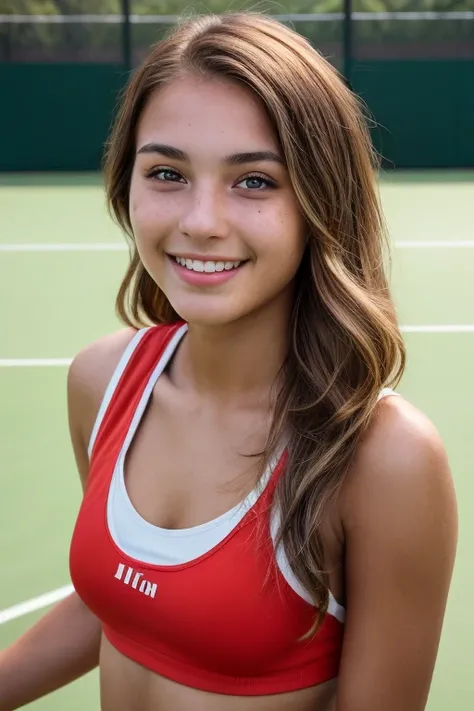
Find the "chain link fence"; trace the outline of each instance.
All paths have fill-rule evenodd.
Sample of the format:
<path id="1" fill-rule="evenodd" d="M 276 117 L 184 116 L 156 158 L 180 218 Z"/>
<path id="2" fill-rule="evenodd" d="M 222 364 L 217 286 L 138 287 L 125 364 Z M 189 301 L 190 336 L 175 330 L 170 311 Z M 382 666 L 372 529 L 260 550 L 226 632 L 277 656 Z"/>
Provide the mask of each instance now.
<path id="1" fill-rule="evenodd" d="M 111 63 L 125 65 L 128 70 L 142 60 L 151 45 L 163 37 L 180 18 L 180 14 L 153 14 L 135 11 L 139 3 L 110 0 L 92 3 L 78 0 L 55 0 L 57 12 L 47 14 L 8 12 L 0 14 L 0 62 Z M 443 0 L 432 3 L 433 7 L 440 6 L 440 10 L 399 11 L 391 9 L 376 12 L 365 9 L 369 1 L 352 3 L 345 0 L 344 5 L 328 0 L 333 11 L 305 13 L 301 12 L 275 15 L 280 20 L 292 26 L 309 40 L 321 53 L 342 70 L 354 61 L 378 59 L 425 59 L 474 58 L 474 0 L 468 0 L 473 9 L 449 9 Z M 80 8 L 89 5 L 94 8 L 94 12 L 79 12 Z M 395 5 L 395 0 L 386 0 L 387 7 Z M 38 1 L 32 4 L 34 8 L 46 4 Z M 23 5 L 17 0 L 12 5 L 18 7 Z M 451 0 L 451 8 L 456 7 L 456 2 Z"/>

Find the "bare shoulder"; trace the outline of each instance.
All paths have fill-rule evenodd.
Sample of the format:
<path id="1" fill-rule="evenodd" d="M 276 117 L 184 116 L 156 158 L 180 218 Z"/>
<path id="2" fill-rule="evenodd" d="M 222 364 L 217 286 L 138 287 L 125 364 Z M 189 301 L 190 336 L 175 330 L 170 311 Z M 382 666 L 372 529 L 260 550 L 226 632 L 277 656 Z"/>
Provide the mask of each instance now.
<path id="1" fill-rule="evenodd" d="M 378 403 L 372 422 L 359 446 L 352 466 L 342 490 L 339 503 L 345 542 L 345 579 L 347 614 L 337 707 L 343 711 L 355 708 L 418 711 L 425 707 L 437 654 L 454 563 L 457 540 L 457 510 L 453 482 L 444 444 L 433 423 L 410 403 L 400 397 L 390 397 Z"/>
<path id="2" fill-rule="evenodd" d="M 367 507 L 375 507 L 381 512 L 403 502 L 403 509 L 409 514 L 411 509 L 431 503 L 439 502 L 451 508 L 455 507 L 454 486 L 445 447 L 439 432 L 427 416 L 402 397 L 386 397 L 378 403 L 371 425 L 360 444 L 352 467 L 343 490 L 342 502 L 344 518 L 347 524 L 367 514 Z"/>
<path id="3" fill-rule="evenodd" d="M 81 479 L 84 485 L 88 467 L 87 456 L 87 447 L 97 414 L 108 384 L 121 357 L 136 332 L 133 328 L 126 328 L 103 337 L 85 347 L 74 357 L 68 372 L 67 388 L 69 425 L 73 447 Z"/>
<path id="4" fill-rule="evenodd" d="M 131 328 L 125 328 L 96 340 L 81 350 L 74 358 L 69 368 L 68 379 L 74 390 L 79 390 L 102 397 L 104 391 L 124 351 L 137 331 Z"/>

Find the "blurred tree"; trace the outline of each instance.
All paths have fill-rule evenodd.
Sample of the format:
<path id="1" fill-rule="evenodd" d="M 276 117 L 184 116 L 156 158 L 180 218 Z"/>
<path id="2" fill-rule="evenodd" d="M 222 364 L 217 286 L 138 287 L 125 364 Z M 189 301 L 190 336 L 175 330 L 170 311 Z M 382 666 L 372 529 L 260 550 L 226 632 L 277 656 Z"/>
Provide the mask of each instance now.
<path id="1" fill-rule="evenodd" d="M 119 24 L 107 23 L 0 23 L 0 58 L 6 60 L 24 50 L 25 56 L 41 48 L 46 55 L 59 58 L 70 57 L 74 59 L 100 58 L 104 61 L 120 61 L 121 30 Z M 203 0 L 197 3 L 190 0 L 130 0 L 132 15 L 179 15 L 197 12 L 212 12 L 217 13 L 248 7 L 272 14 L 341 13 L 344 0 L 231 0 Z M 406 42 L 464 41 L 472 42 L 474 38 L 474 23 L 454 21 L 432 22 L 421 21 L 403 22 L 365 20 L 355 24 L 355 43 L 380 45 L 384 42 Z M 121 14 L 121 0 L 0 0 L 0 14 L 33 15 L 72 15 Z M 474 0 L 353 0 L 353 9 L 358 12 L 393 12 L 474 10 Z M 341 43 L 341 22 L 335 21 L 320 23 L 314 22 L 294 23 L 295 27 L 312 41 L 315 46 L 334 46 Z M 139 54 L 162 37 L 170 25 L 140 23 L 133 26 L 133 44 Z"/>
<path id="2" fill-rule="evenodd" d="M 193 2 L 189 0 L 131 0 L 132 12 L 136 14 L 160 15 L 174 15 L 196 10 L 204 12 L 224 12 L 230 9 L 239 9 L 249 7 L 273 14 L 298 13 L 318 13 L 339 12 L 342 7 L 342 0 L 268 0 L 258 3 L 247 0 L 206 0 L 206 2 Z M 121 0 L 0 0 L 0 14 L 114 14 L 120 12 Z M 361 12 L 374 12 L 433 11 L 447 12 L 455 10 L 474 11 L 474 0 L 354 0 L 354 10 Z"/>

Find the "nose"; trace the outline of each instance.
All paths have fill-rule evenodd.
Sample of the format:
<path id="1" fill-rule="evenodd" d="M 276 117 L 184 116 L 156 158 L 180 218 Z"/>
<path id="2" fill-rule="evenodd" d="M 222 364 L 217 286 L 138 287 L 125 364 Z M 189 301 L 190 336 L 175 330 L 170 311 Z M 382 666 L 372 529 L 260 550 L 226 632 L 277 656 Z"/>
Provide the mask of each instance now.
<path id="1" fill-rule="evenodd" d="M 191 239 L 200 241 L 215 238 L 225 238 L 228 233 L 228 224 L 226 216 L 225 196 L 216 187 L 208 186 L 197 187 L 188 193 L 187 198 L 183 206 L 178 225 L 180 232 Z"/>

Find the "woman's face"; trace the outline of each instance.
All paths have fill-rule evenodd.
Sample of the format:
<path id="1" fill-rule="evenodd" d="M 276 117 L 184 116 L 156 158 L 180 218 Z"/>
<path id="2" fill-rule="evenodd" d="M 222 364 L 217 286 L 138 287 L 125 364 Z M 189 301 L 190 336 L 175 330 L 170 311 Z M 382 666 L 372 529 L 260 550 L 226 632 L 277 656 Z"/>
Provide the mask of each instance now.
<path id="1" fill-rule="evenodd" d="M 175 311 L 187 322 L 205 325 L 221 325 L 233 322 L 280 300 L 283 308 L 292 297 L 292 284 L 301 261 L 305 246 L 304 222 L 288 174 L 277 139 L 261 102 L 249 89 L 235 83 L 185 76 L 155 92 L 143 112 L 137 129 L 136 154 L 130 190 L 130 216 L 138 252 L 145 268 L 167 297 Z"/>

